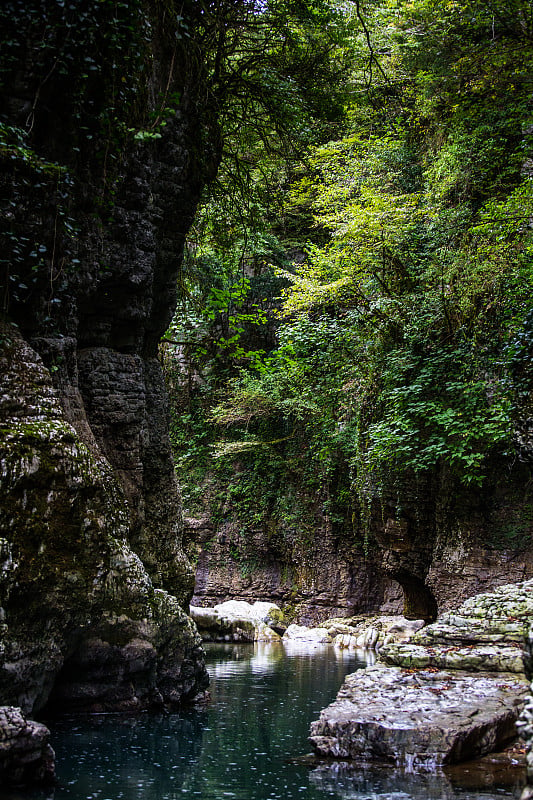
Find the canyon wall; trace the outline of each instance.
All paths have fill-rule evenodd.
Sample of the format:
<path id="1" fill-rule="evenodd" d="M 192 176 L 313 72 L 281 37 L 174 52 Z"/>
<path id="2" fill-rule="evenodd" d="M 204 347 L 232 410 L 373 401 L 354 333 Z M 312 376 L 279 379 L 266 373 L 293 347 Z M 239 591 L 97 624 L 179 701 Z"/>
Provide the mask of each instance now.
<path id="1" fill-rule="evenodd" d="M 169 8 L 144 4 L 84 3 L 49 3 L 7 4 L 1 21 L 7 35 L 2 60 L 0 166 L 3 212 L 1 294 L 2 305 L 0 426 L 2 431 L 0 531 L 0 701 L 33 713 L 46 706 L 62 709 L 119 710 L 178 703 L 197 696 L 208 685 L 199 638 L 186 613 L 195 577 L 182 549 L 180 500 L 169 447 L 166 391 L 157 356 L 157 344 L 173 313 L 184 242 L 204 182 L 217 167 L 216 136 L 202 107 L 203 65 L 191 36 L 184 37 L 183 18 L 200 12 L 188 2 L 178 18 Z"/>
<path id="2" fill-rule="evenodd" d="M 291 518 L 267 515 L 251 528 L 228 503 L 223 516 L 214 513 L 212 499 L 217 493 L 217 482 L 207 481 L 202 507 L 196 504 L 191 515 L 185 510 L 185 540 L 189 556 L 196 566 L 195 605 L 213 605 L 231 598 L 247 600 L 271 600 L 282 606 L 293 620 L 306 624 L 315 623 L 333 616 L 350 616 L 367 613 L 405 613 L 407 617 L 432 619 L 438 613 L 457 607 L 465 598 L 510 582 L 519 582 L 533 575 L 532 519 L 533 499 L 528 465 L 525 461 L 505 466 L 505 481 L 501 480 L 502 464 L 494 465 L 484 487 L 463 487 L 443 475 L 404 482 L 400 490 L 384 496 L 375 496 L 366 537 L 360 519 L 351 513 L 351 508 L 336 508 L 334 517 L 324 513 L 323 506 L 301 488 L 298 510 L 295 505 Z M 295 497 L 294 487 L 280 485 L 279 492 L 286 502 Z"/>

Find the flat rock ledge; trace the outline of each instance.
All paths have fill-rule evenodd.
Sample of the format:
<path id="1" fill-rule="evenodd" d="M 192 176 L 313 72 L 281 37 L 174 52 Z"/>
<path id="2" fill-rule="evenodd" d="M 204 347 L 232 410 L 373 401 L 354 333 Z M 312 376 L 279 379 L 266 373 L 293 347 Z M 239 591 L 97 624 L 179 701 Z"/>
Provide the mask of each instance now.
<path id="1" fill-rule="evenodd" d="M 432 667 L 478 671 L 511 672 L 523 675 L 525 671 L 524 654 L 525 637 L 533 617 L 533 579 L 521 583 L 502 586 L 492 592 L 480 594 L 465 601 L 457 611 L 444 614 L 434 623 L 416 632 L 409 643 L 386 642 L 380 652 L 380 658 L 387 663 L 410 668 Z"/>
<path id="2" fill-rule="evenodd" d="M 524 675 L 524 658 L 522 649 L 517 645 L 512 645 L 496 647 L 492 646 L 468 646 L 464 647 L 452 646 L 434 648 L 412 643 L 408 646 L 392 644 L 384 646 L 381 656 L 386 662 L 407 668 L 419 668 L 434 667 L 453 670 L 458 669 L 489 672 L 509 672 Z"/>
<path id="3" fill-rule="evenodd" d="M 408 769 L 421 769 L 464 761 L 490 753 L 517 735 L 516 722 L 526 702 L 528 684 L 525 674 L 528 663 L 524 647 L 526 634 L 533 619 L 533 579 L 517 584 L 507 585 L 469 599 L 457 611 L 443 615 L 435 623 L 415 632 L 410 641 L 385 640 L 379 652 L 379 664 L 347 677 L 335 702 L 322 712 L 320 719 L 312 724 L 310 741 L 319 757 L 365 761 L 385 761 Z"/>
<path id="4" fill-rule="evenodd" d="M 329 758 L 388 762 L 407 769 L 428 769 L 481 756 L 499 747 L 516 735 L 515 723 L 523 707 L 528 688 L 526 679 L 509 673 L 499 675 L 429 669 L 412 671 L 379 664 L 348 676 L 335 701 L 322 712 L 318 721 L 312 723 L 310 740 L 318 756 Z"/>
<path id="5" fill-rule="evenodd" d="M 12 787 L 19 788 L 50 785 L 55 782 L 55 757 L 54 752 L 49 743 L 50 732 L 43 724 L 26 719 L 20 708 L 9 706 L 2 706 L 0 710 L 0 787 Z"/>

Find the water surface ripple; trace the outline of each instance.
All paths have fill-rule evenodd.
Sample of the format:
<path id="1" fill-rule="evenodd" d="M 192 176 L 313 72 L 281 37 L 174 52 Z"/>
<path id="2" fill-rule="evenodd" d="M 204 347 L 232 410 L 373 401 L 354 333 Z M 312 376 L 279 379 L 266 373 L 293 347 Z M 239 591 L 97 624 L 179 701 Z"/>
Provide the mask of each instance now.
<path id="1" fill-rule="evenodd" d="M 369 768 L 353 771 L 342 765 L 309 769 L 288 760 L 309 751 L 307 740 L 310 723 L 335 696 L 346 674 L 364 665 L 355 655 L 328 646 L 306 647 L 258 644 L 254 645 L 213 645 L 208 648 L 212 701 L 208 708 L 176 714 L 129 717 L 110 715 L 66 719 L 50 723 L 61 785 L 50 792 L 1 792 L 0 800 L 175 800 L 187 798 L 202 800 L 283 800 L 339 798 L 345 800 L 490 800 L 520 797 L 520 787 L 512 780 L 497 784 L 485 773 L 470 775 L 467 770 L 460 779 L 437 775 L 403 775 L 389 768 Z"/>

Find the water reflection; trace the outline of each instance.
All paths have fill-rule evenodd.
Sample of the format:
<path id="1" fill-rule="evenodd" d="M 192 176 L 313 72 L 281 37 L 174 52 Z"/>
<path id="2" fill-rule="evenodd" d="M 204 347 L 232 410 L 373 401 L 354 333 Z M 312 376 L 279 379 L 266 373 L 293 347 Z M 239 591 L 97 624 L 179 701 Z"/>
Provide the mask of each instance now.
<path id="1" fill-rule="evenodd" d="M 209 671 L 212 682 L 216 682 L 220 679 L 226 680 L 238 675 L 250 672 L 255 675 L 259 675 L 274 671 L 278 663 L 283 657 L 283 650 L 279 647 L 272 647 L 270 643 L 259 642 L 255 645 L 228 645 L 222 644 L 213 645 L 210 654 L 211 660 L 215 657 L 221 660 L 212 661 L 209 666 Z"/>
<path id="2" fill-rule="evenodd" d="M 346 764 L 339 763 L 334 765 L 320 767 L 310 772 L 310 782 L 316 788 L 322 791 L 323 796 L 334 796 L 343 800 L 494 800 L 499 797 L 512 798 L 519 798 L 524 784 L 523 775 L 510 775 L 510 780 L 506 781 L 491 775 L 490 771 L 483 773 L 477 786 L 463 786 L 455 784 L 442 770 L 432 774 L 424 773 L 420 774 L 404 773 L 385 767 L 366 767 L 358 770 Z"/>
<path id="3" fill-rule="evenodd" d="M 136 717 L 126 717 L 114 715 L 97 715 L 73 722 L 66 720 L 53 724 L 53 741 L 59 767 L 60 787 L 45 797 L 55 800 L 70 798 L 89 800 L 132 800 L 136 798 L 181 798 L 183 786 L 200 755 L 204 731 L 207 726 L 207 712 L 194 712 L 187 715 L 143 715 Z"/>
<path id="4" fill-rule="evenodd" d="M 496 797 L 518 798 L 518 788 L 494 781 L 490 790 L 479 788 L 462 789 L 460 783 L 443 775 L 433 776 L 402 775 L 389 769 L 367 769 L 354 772 L 341 764 L 311 770 L 289 760 L 308 751 L 309 724 L 335 696 L 346 674 L 364 666 L 360 654 L 323 645 L 307 647 L 303 642 L 285 649 L 281 644 L 259 643 L 255 645 L 212 645 L 208 652 L 212 702 L 206 709 L 168 715 L 131 717 L 103 716 L 53 722 L 53 740 L 59 767 L 60 787 L 49 793 L 0 792 L 0 800 L 176 800 L 180 798 L 255 800 L 323 800 L 334 797 L 350 800 L 444 800 L 451 797 L 463 800 L 492 800 Z"/>

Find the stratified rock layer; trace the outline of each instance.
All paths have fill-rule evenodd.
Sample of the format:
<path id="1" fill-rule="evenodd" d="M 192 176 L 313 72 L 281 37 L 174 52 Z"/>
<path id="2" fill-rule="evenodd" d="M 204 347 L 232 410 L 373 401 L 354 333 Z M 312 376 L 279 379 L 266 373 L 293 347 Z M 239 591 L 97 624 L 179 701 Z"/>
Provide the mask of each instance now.
<path id="1" fill-rule="evenodd" d="M 311 728 L 311 742 L 318 755 L 336 758 L 387 761 L 407 768 L 428 767 L 461 761 L 488 753 L 516 735 L 516 721 L 524 706 L 528 685 L 524 672 L 524 655 L 519 641 L 533 616 L 533 581 L 507 586 L 466 601 L 457 613 L 447 615 L 416 633 L 410 642 L 384 644 L 379 657 L 386 662 L 348 676 L 335 702 L 325 709 Z"/>
<path id="2" fill-rule="evenodd" d="M 457 611 L 443 614 L 436 623 L 426 626 L 413 637 L 409 645 L 397 644 L 388 644 L 381 650 L 381 658 L 388 663 L 408 667 L 425 667 L 432 666 L 441 668 L 504 672 L 524 674 L 524 639 L 533 616 L 533 579 L 521 583 L 502 586 L 491 592 L 478 595 L 465 601 Z"/>
<path id="3" fill-rule="evenodd" d="M 431 767 L 477 757 L 493 750 L 515 735 L 515 722 L 522 708 L 528 684 L 522 679 L 508 675 L 495 679 L 491 676 L 462 672 L 417 670 L 414 674 L 398 668 L 376 665 L 348 677 L 333 704 L 322 712 L 319 721 L 312 723 L 310 739 L 318 755 L 367 760 L 380 760 L 408 767 Z"/>
<path id="4" fill-rule="evenodd" d="M 240 532 L 243 526 L 234 521 L 215 524 L 207 514 L 201 517 L 185 517 L 185 538 L 197 564 L 195 591 L 193 599 L 194 606 L 212 606 L 231 599 L 252 603 L 259 598 L 280 605 L 293 622 L 311 627 L 330 617 L 367 613 L 383 608 L 383 613 L 399 613 L 402 606 L 400 587 L 385 578 L 374 560 L 362 558 L 362 553 L 354 547 L 353 532 L 347 535 L 333 529 L 330 523 L 318 511 L 312 531 L 306 531 L 305 538 L 297 528 L 274 535 L 268 524 L 249 533 L 243 542 Z"/>
<path id="5" fill-rule="evenodd" d="M 456 607 L 461 600 L 509 582 L 519 582 L 533 576 L 533 555 L 528 534 L 529 492 L 524 489 L 528 479 L 521 478 L 512 489 L 515 494 L 508 497 L 493 493 L 490 515 L 474 511 L 465 503 L 458 522 L 439 512 L 439 536 L 428 538 L 426 527 L 416 537 L 413 531 L 389 524 L 385 533 L 375 535 L 384 556 L 373 550 L 367 559 L 354 545 L 353 533 L 332 525 L 317 511 L 313 529 L 307 536 L 305 547 L 299 539 L 298 527 L 284 530 L 281 521 L 268 521 L 242 536 L 244 524 L 231 517 L 231 509 L 221 522 L 212 519 L 208 513 L 185 517 L 185 539 L 197 565 L 194 604 L 210 606 L 228 599 L 236 599 L 251 602 L 258 598 L 274 602 L 292 614 L 291 620 L 300 624 L 315 625 L 330 617 L 350 617 L 361 613 L 388 615 L 405 613 L 409 619 L 423 618 L 432 621 L 415 599 L 433 596 L 440 612 Z M 514 525 L 524 533 L 525 544 L 517 550 L 506 544 L 505 531 Z M 419 506 L 411 499 L 411 516 L 416 519 Z M 376 524 L 383 525 L 381 507 L 378 503 Z M 485 511 L 488 506 L 487 498 L 476 498 Z M 403 589 L 396 581 L 403 568 Z M 522 508 L 517 497 L 528 495 Z M 486 541 L 498 542 L 491 548 Z"/>

